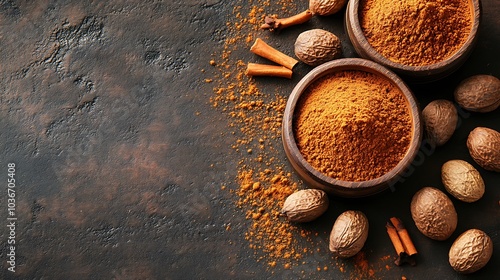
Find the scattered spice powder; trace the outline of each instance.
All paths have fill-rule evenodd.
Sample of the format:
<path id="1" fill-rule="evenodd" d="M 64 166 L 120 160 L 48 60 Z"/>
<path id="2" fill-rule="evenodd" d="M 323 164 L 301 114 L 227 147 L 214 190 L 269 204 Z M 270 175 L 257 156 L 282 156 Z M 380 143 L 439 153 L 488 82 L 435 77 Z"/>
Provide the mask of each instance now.
<path id="1" fill-rule="evenodd" d="M 348 181 L 361 181 L 373 179 L 381 176 L 395 167 L 404 156 L 408 149 L 410 142 L 412 129 L 410 115 L 406 100 L 402 92 L 388 80 L 378 75 L 362 71 L 340 71 L 320 78 L 311 84 L 303 94 L 298 102 L 294 118 L 294 133 L 299 150 L 309 164 L 324 174 L 333 178 Z"/>
<path id="2" fill-rule="evenodd" d="M 214 87 L 214 94 L 210 101 L 213 107 L 228 117 L 229 132 L 238 139 L 232 146 L 233 150 L 241 156 L 237 169 L 237 189 L 226 187 L 238 197 L 237 206 L 242 209 L 249 224 L 245 237 L 250 247 L 255 250 L 256 258 L 266 263 L 270 268 L 279 267 L 287 269 L 299 264 L 303 254 L 308 253 L 307 248 L 301 246 L 299 240 L 307 240 L 309 232 L 299 229 L 281 216 L 280 211 L 285 198 L 299 188 L 298 183 L 292 180 L 292 174 L 286 170 L 282 157 L 275 156 L 282 154 L 281 135 L 281 124 L 288 94 L 281 92 L 279 87 L 272 92 L 264 92 L 259 88 L 256 80 L 245 75 L 246 63 L 237 55 L 242 52 L 248 53 L 251 45 L 263 31 L 259 28 L 270 6 L 269 1 L 253 1 L 249 8 L 236 4 L 233 13 L 234 17 L 226 23 L 226 39 L 221 53 L 214 55 L 208 63 L 217 70 L 217 75 L 211 80 Z M 295 9 L 292 0 L 283 0 L 273 3 L 273 7 L 282 7 L 281 14 L 289 9 L 291 14 Z"/>
<path id="3" fill-rule="evenodd" d="M 361 0 L 360 5 L 360 24 L 367 40 L 377 51 L 390 60 L 406 65 L 417 66 L 433 64 L 442 61 L 457 52 L 467 39 L 470 33 L 472 25 L 471 7 L 468 0 L 401 0 L 397 1 L 389 0 Z"/>
<path id="4" fill-rule="evenodd" d="M 391 270 L 391 266 L 386 262 L 392 262 L 392 259 L 390 255 L 387 255 L 380 258 L 380 262 L 372 263 L 369 262 L 366 253 L 363 251 L 361 251 L 353 257 L 352 260 L 354 264 L 354 270 L 350 273 L 349 278 L 351 280 L 381 279 L 385 279 L 385 271 Z"/>
<path id="5" fill-rule="evenodd" d="M 354 280 L 369 279 L 373 279 L 375 275 L 375 271 L 372 266 L 371 267 L 366 257 L 365 252 L 361 251 L 353 257 L 354 259 L 354 263 L 355 269 L 353 275 L 352 273 L 350 279 Z"/>

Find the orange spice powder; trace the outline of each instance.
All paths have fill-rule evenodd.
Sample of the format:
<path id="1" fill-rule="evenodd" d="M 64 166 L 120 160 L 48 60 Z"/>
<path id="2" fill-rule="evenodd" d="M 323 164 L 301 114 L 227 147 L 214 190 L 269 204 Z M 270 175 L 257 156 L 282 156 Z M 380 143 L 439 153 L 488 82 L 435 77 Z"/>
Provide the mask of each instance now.
<path id="1" fill-rule="evenodd" d="M 249 224 L 245 237 L 250 247 L 255 250 L 256 258 L 268 264 L 269 268 L 280 267 L 287 269 L 297 264 L 307 250 L 300 247 L 298 240 L 306 237 L 309 233 L 298 229 L 279 214 L 285 198 L 298 189 L 298 183 L 292 180 L 292 174 L 286 171 L 281 157 L 276 157 L 281 151 L 281 126 L 283 113 L 286 105 L 286 98 L 279 93 L 279 88 L 272 92 L 265 92 L 260 89 L 256 80 L 245 75 L 246 65 L 236 54 L 242 51 L 249 52 L 250 45 L 260 33 L 260 25 L 269 11 L 264 10 L 270 6 L 269 1 L 253 1 L 252 6 L 247 9 L 236 5 L 233 11 L 233 17 L 227 24 L 227 37 L 221 53 L 214 55 L 209 63 L 217 70 L 217 75 L 210 81 L 214 84 L 214 94 L 210 101 L 213 107 L 223 113 L 227 118 L 230 133 L 238 138 L 232 146 L 233 150 L 241 156 L 237 169 L 237 189 L 230 189 L 237 197 L 236 206 L 241 208 Z M 282 0 L 272 6 L 282 6 L 281 14 L 289 9 L 292 14 L 294 5 L 292 0 Z"/>
<path id="2" fill-rule="evenodd" d="M 363 181 L 378 178 L 394 168 L 406 154 L 411 140 L 412 124 L 406 99 L 401 91 L 386 79 L 378 75 L 362 71 L 340 71 L 320 78 L 310 85 L 301 97 L 297 105 L 294 122 L 294 133 L 299 150 L 309 164 L 324 174 L 333 178 L 348 181 Z"/>
<path id="3" fill-rule="evenodd" d="M 406 65 L 417 66 L 433 64 L 442 61 L 457 52 L 467 39 L 471 31 L 472 21 L 471 10 L 469 0 L 401 0 L 397 1 L 389 0 L 361 0 L 360 5 L 360 23 L 367 40 L 377 51 L 390 60 Z"/>

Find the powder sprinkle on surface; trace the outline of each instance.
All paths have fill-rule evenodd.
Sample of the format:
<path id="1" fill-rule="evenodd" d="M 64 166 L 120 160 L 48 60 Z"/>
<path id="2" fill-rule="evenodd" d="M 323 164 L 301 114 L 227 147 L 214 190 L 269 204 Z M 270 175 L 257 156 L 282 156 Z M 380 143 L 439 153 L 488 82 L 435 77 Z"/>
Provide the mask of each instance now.
<path id="1" fill-rule="evenodd" d="M 227 33 L 222 52 L 211 59 L 209 63 L 219 72 L 213 80 L 214 94 L 210 101 L 213 108 L 222 112 L 228 117 L 230 131 L 237 139 L 232 146 L 233 150 L 241 156 L 237 168 L 236 189 L 229 189 L 238 197 L 236 204 L 244 213 L 249 225 L 245 236 L 250 248 L 254 249 L 257 260 L 267 263 L 269 268 L 281 267 L 287 269 L 299 264 L 305 251 L 300 245 L 299 238 L 306 239 L 309 233 L 288 222 L 280 213 L 284 199 L 299 188 L 299 183 L 292 179 L 292 174 L 286 170 L 282 157 L 276 157 L 282 152 L 281 141 L 281 126 L 287 95 L 280 92 L 278 87 L 272 92 L 265 92 L 260 89 L 256 80 L 245 75 L 246 62 L 236 55 L 243 51 L 247 52 L 257 36 L 262 36 L 259 28 L 266 15 L 265 9 L 270 7 L 269 1 L 253 1 L 249 8 L 235 5 L 232 19 L 226 23 Z M 280 13 L 290 8 L 290 14 L 295 8 L 292 0 L 282 0 L 272 5 L 282 7 Z"/>

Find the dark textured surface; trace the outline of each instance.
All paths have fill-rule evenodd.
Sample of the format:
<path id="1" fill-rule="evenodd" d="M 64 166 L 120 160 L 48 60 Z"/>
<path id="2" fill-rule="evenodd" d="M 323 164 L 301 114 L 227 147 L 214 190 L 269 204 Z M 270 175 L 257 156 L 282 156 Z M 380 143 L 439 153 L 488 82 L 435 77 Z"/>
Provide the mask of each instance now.
<path id="1" fill-rule="evenodd" d="M 238 156 L 230 149 L 236 137 L 227 132 L 227 120 L 209 104 L 213 86 L 203 81 L 211 75 L 208 62 L 212 54 L 222 49 L 226 22 L 231 17 L 234 4 L 230 1 L 13 1 L 1 0 L 0 5 L 0 128 L 1 172 L 0 221 L 5 224 L 7 217 L 7 163 L 15 162 L 17 184 L 16 273 L 7 272 L 7 227 L 0 230 L 1 279 L 267 279 L 342 279 L 357 278 L 349 260 L 343 273 L 335 267 L 336 261 L 325 251 L 305 256 L 301 265 L 286 269 L 281 266 L 271 269 L 263 262 L 257 262 L 243 235 L 249 225 L 240 209 L 234 206 L 235 196 L 219 187 L 225 184 L 234 189 Z M 459 158 L 471 161 L 464 143 L 469 131 L 479 125 L 500 130 L 500 110 L 486 114 L 462 112 L 458 129 L 448 145 L 424 155 L 413 173 L 392 192 L 386 192 L 370 199 L 359 201 L 332 199 L 332 208 L 317 221 L 303 226 L 321 233 L 315 238 L 318 245 L 327 248 L 328 233 L 336 216 L 348 209 L 361 209 L 370 220 L 370 234 L 364 249 L 370 262 L 377 271 L 373 278 L 398 279 L 403 275 L 410 279 L 434 278 L 447 279 L 466 279 L 474 277 L 456 275 L 448 264 L 447 253 L 452 242 L 461 232 L 473 227 L 481 228 L 492 237 L 495 248 L 490 264 L 472 276 L 488 280 L 497 275 L 500 258 L 500 174 L 479 169 L 486 183 L 486 194 L 478 203 L 468 204 L 454 200 L 459 217 L 458 228 L 449 240 L 442 242 L 431 241 L 419 233 L 411 222 L 409 204 L 412 194 L 424 185 L 440 186 L 440 167 L 446 160 Z M 429 85 L 411 86 L 422 106 L 437 98 L 451 99 L 453 88 L 465 77 L 480 73 L 500 76 L 500 27 L 498 1 L 484 1 L 483 6 L 484 15 L 477 47 L 465 65 L 449 78 Z M 385 221 L 394 214 L 404 220 L 420 253 L 417 267 L 397 267 L 383 257 L 394 253 L 385 231 Z M 269 38 L 270 42 L 290 53 L 292 43 L 301 31 L 312 28 L 324 28 L 338 34 L 343 43 L 344 57 L 355 56 L 344 32 L 342 14 L 327 18 L 316 18 L 304 25 Z M 301 66 L 293 80 L 279 85 L 284 97 L 309 68 Z M 274 87 L 283 80 L 259 79 L 257 84 L 264 89 Z M 244 61 L 256 61 L 245 48 L 240 54 Z M 328 271 L 317 271 L 318 266 L 329 266 Z M 300 2 L 297 12 L 307 5 Z M 284 152 L 276 155 L 285 160 Z"/>

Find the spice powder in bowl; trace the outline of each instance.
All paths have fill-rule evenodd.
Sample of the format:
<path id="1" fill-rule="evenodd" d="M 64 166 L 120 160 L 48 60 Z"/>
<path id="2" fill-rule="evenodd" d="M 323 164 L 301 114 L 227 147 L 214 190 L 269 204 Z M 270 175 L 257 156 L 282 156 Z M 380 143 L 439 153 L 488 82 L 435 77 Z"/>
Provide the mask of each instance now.
<path id="1" fill-rule="evenodd" d="M 309 86 L 298 103 L 294 126 L 294 132 L 298 147 L 303 156 L 314 168 L 328 176 L 342 181 L 366 181 L 380 177 L 395 167 L 405 155 L 410 143 L 412 130 L 409 110 L 402 92 L 386 79 L 376 74 L 355 70 L 357 71 L 343 71 L 327 75 L 319 79 Z"/>
<path id="2" fill-rule="evenodd" d="M 376 62 L 390 69 L 405 78 L 406 82 L 421 83 L 427 83 L 441 79 L 451 74 L 462 66 L 472 52 L 476 44 L 481 16 L 480 0 L 365 0 L 350 0 L 347 6 L 345 20 L 347 34 L 356 52 L 362 57 Z"/>
<path id="3" fill-rule="evenodd" d="M 361 197 L 377 193 L 387 188 L 409 165 L 416 155 L 421 139 L 420 117 L 414 96 L 396 75 L 380 65 L 363 59 L 342 59 L 316 67 L 298 84 L 292 93 L 285 109 L 283 128 L 283 141 L 286 153 L 293 167 L 311 187 L 320 188 L 335 195 L 350 197 Z"/>
<path id="4" fill-rule="evenodd" d="M 360 0 L 360 23 L 367 40 L 378 52 L 393 62 L 411 66 L 420 66 L 438 63 L 456 53 L 466 41 L 471 31 L 472 21 L 470 10 L 469 0 L 402 0 L 398 1 L 388 0 Z"/>

